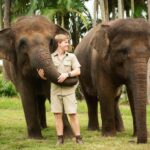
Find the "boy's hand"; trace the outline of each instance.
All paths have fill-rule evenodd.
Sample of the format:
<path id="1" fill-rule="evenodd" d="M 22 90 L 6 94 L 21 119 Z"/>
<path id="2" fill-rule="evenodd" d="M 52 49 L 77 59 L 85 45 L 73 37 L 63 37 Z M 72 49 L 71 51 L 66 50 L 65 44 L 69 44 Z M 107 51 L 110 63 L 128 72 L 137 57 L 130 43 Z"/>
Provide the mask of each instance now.
<path id="1" fill-rule="evenodd" d="M 37 69 L 37 71 L 39 75 L 43 80 L 47 80 L 47 79 L 44 75 L 44 70 L 42 69 Z"/>
<path id="2" fill-rule="evenodd" d="M 67 77 L 68 79 L 68 73 L 61 73 L 61 74 L 58 78 L 58 83 L 62 83 Z"/>

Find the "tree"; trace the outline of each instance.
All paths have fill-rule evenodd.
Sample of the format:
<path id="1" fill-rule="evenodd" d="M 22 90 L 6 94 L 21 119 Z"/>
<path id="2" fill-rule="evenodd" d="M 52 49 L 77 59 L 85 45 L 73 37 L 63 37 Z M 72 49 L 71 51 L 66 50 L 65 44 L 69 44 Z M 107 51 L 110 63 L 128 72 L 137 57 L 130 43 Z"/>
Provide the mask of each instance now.
<path id="1" fill-rule="evenodd" d="M 3 13 L 2 8 L 2 4 L 3 4 L 2 0 L 0 0 L 0 31 L 3 27 L 3 14 L 2 16 Z"/>
<path id="2" fill-rule="evenodd" d="M 103 1 L 105 0 L 99 0 L 100 4 L 101 13 L 102 19 L 103 22 L 108 21 L 109 21 L 109 11 L 108 4 L 108 0 Z"/>
<path id="3" fill-rule="evenodd" d="M 106 3 L 104 3 L 105 5 L 105 13 L 106 17 L 105 15 L 106 21 L 109 21 L 109 13 L 108 0 L 103 1 Z"/>
<path id="4" fill-rule="evenodd" d="M 99 1 L 98 0 L 94 0 L 94 8 L 93 15 L 94 17 L 93 22 L 93 26 L 97 24 L 96 23 L 98 18 L 98 13 Z"/>
<path id="5" fill-rule="evenodd" d="M 150 0 L 147 0 L 147 4 L 148 12 L 148 20 L 150 24 Z"/>
<path id="6" fill-rule="evenodd" d="M 118 18 L 124 18 L 124 0 L 118 0 Z"/>
<path id="7" fill-rule="evenodd" d="M 5 0 L 4 3 L 4 19 L 3 17 L 4 24 L 4 28 L 6 28 L 10 27 L 10 19 L 11 21 L 10 12 L 11 4 L 11 0 Z"/>
<path id="8" fill-rule="evenodd" d="M 131 0 L 131 16 L 133 19 L 134 15 L 134 0 Z"/>
<path id="9" fill-rule="evenodd" d="M 147 97 L 149 105 L 150 103 L 150 60 L 149 58 L 148 65 L 148 69 L 147 73 L 148 71 L 147 75 L 148 73 L 147 78 Z M 150 24 L 150 0 L 147 0 L 148 16 L 148 20 Z"/>
<path id="10" fill-rule="evenodd" d="M 75 46 L 79 43 L 79 39 L 82 35 L 84 33 L 91 27 L 91 24 L 92 20 L 90 14 L 88 10 L 85 6 L 84 4 L 84 0 L 76 0 L 76 2 L 74 2 L 71 0 L 57 0 L 48 4 L 50 5 L 41 9 L 41 14 L 48 17 L 56 23 L 61 25 L 63 27 L 70 31 L 73 41 L 73 47 L 77 47 Z"/>

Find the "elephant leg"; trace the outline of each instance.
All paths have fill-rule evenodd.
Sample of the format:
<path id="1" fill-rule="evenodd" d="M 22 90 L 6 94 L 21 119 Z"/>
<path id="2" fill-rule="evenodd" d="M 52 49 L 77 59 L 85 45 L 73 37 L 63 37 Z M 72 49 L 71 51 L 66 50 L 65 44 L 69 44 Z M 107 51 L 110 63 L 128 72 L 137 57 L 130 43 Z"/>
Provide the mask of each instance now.
<path id="1" fill-rule="evenodd" d="M 120 89 L 115 99 L 115 118 L 116 130 L 119 132 L 124 131 L 124 126 L 122 118 L 119 107 L 119 100 L 122 92 Z"/>
<path id="2" fill-rule="evenodd" d="M 33 94 L 32 96 L 32 89 L 23 88 L 25 89 L 21 90 L 24 92 L 20 92 L 21 97 L 22 101 L 22 103 L 25 115 L 26 122 L 27 126 L 28 136 L 30 138 L 41 139 L 42 137 L 40 125 L 38 114 L 36 102 L 36 100 L 34 96 Z"/>
<path id="3" fill-rule="evenodd" d="M 45 105 L 46 97 L 44 96 L 40 96 L 42 95 L 38 96 L 37 101 L 37 106 L 38 104 L 37 108 L 38 106 L 38 111 L 39 117 L 41 128 L 47 128 L 46 117 L 46 109 Z"/>
<path id="4" fill-rule="evenodd" d="M 116 135 L 116 131 L 115 114 L 115 98 L 117 89 L 116 88 L 113 84 L 111 80 L 111 78 L 110 80 L 108 75 L 106 78 L 106 74 L 99 82 L 98 80 L 98 84 L 99 88 L 98 86 L 99 91 L 98 91 L 99 93 L 98 94 L 100 98 L 101 117 L 102 119 L 102 135 L 105 136 L 114 136 Z"/>
<path id="5" fill-rule="evenodd" d="M 127 86 L 127 92 L 130 105 L 130 107 L 133 119 L 133 136 L 136 136 L 137 134 L 137 128 L 136 123 L 135 112 L 134 101 L 133 94 L 131 89 L 132 88 Z"/>
<path id="6" fill-rule="evenodd" d="M 97 96 L 91 96 L 87 94 L 84 94 L 86 101 L 88 109 L 88 130 L 94 130 L 92 131 L 97 130 L 99 130 L 99 126 L 98 115 L 98 100 Z"/>

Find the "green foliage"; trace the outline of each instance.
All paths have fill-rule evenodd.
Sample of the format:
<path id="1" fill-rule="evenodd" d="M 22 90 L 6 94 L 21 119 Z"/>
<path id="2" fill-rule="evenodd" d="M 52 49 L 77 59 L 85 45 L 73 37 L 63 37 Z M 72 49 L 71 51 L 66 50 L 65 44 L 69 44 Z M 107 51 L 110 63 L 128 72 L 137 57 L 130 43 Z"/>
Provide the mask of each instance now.
<path id="1" fill-rule="evenodd" d="M 60 25 L 64 28 L 68 30 L 71 34 L 73 43 L 73 47 L 76 47 L 79 42 L 79 39 L 91 28 L 92 24 L 92 19 L 88 9 L 86 7 L 84 2 L 88 0 L 78 0 L 74 1 L 70 0 L 41 0 L 43 1 L 35 0 L 21 0 L 23 1 L 17 0 L 12 0 L 11 7 L 11 19 L 13 22 L 17 18 L 21 16 L 28 15 L 39 14 L 44 16 L 48 18 L 55 23 L 59 24 Z"/>
<path id="2" fill-rule="evenodd" d="M 13 84 L 9 81 L 5 81 L 2 77 L 2 75 L 0 75 L 0 97 L 5 96 L 16 96 L 17 94 L 17 93 Z"/>

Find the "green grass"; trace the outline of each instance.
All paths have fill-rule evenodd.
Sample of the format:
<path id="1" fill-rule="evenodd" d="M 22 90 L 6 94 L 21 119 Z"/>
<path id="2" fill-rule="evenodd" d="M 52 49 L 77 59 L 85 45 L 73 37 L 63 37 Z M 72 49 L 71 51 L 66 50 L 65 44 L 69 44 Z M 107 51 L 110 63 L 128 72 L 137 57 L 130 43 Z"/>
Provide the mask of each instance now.
<path id="1" fill-rule="evenodd" d="M 136 138 L 132 138 L 132 120 L 129 106 L 127 105 L 121 105 L 120 107 L 124 122 L 125 127 L 125 131 L 121 133 L 118 133 L 116 137 L 102 137 L 101 135 L 101 131 L 96 131 L 92 132 L 87 130 L 87 110 L 85 102 L 78 102 L 78 108 L 81 131 L 83 137 L 84 143 L 83 145 L 79 145 L 75 144 L 75 140 L 73 139 L 65 139 L 65 143 L 64 145 L 60 147 L 56 147 L 55 145 L 56 141 L 56 135 L 53 115 L 50 111 L 50 106 L 48 102 L 46 103 L 47 109 L 47 118 L 48 128 L 43 130 L 42 133 L 44 137 L 44 140 L 37 140 L 29 139 L 27 138 L 26 127 L 24 116 L 21 104 L 21 102 L 18 97 L 14 98 L 9 98 L 4 97 L 0 98 L 0 150 L 52 150 L 56 149 L 61 150 L 146 150 L 150 149 L 150 135 L 149 133 L 148 143 L 146 144 L 136 144 Z M 150 109 L 148 105 L 147 114 L 147 122 L 148 130 L 150 133 Z M 135 143 L 129 143 L 130 139 L 135 141 Z M 100 119 L 100 123 L 101 125 L 101 121 Z"/>

